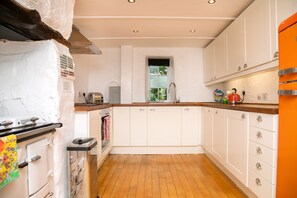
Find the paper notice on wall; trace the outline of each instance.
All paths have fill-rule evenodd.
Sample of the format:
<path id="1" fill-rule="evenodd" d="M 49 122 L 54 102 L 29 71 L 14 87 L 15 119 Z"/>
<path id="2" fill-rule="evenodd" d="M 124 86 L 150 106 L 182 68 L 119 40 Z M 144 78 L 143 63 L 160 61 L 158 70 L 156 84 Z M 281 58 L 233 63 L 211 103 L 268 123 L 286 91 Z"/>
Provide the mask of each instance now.
<path id="1" fill-rule="evenodd" d="M 65 55 L 60 55 L 60 61 L 61 73 L 61 77 L 66 79 L 73 80 L 75 79 L 74 74 L 74 65 L 71 57 L 69 57 Z"/>
<path id="2" fill-rule="evenodd" d="M 73 93 L 74 91 L 73 85 L 72 81 L 67 80 L 63 80 L 63 92 L 66 93 Z"/>

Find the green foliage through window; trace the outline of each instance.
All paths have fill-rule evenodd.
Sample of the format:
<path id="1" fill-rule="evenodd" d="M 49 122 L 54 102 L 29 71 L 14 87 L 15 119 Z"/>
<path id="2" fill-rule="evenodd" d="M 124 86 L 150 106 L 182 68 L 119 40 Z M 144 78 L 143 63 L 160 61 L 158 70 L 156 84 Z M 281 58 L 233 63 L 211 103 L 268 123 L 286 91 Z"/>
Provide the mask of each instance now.
<path id="1" fill-rule="evenodd" d="M 167 86 L 168 82 L 167 75 L 168 67 L 164 66 L 150 66 L 150 101 L 154 101 L 155 102 L 167 100 Z"/>

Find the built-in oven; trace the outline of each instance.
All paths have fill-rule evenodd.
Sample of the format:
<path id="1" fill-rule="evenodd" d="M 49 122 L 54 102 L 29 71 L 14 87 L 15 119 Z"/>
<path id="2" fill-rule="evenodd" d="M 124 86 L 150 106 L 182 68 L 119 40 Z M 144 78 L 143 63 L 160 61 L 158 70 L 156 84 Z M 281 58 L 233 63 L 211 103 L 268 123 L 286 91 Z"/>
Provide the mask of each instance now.
<path id="1" fill-rule="evenodd" d="M 109 147 L 110 143 L 110 138 L 111 124 L 110 109 L 108 108 L 101 110 L 101 153 L 104 153 L 107 148 Z"/>

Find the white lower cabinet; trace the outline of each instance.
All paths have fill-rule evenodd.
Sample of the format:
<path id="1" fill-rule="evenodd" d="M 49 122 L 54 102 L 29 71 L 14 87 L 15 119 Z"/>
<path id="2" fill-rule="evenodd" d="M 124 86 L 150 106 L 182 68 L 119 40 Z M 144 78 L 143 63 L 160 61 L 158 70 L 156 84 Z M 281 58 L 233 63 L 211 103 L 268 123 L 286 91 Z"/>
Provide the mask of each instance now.
<path id="1" fill-rule="evenodd" d="M 148 146 L 181 146 L 181 107 L 149 107 L 148 110 Z"/>
<path id="2" fill-rule="evenodd" d="M 215 158 L 223 165 L 225 164 L 226 154 L 227 150 L 226 139 L 226 119 L 225 110 L 221 109 L 213 109 L 213 124 L 212 143 L 212 153 Z"/>
<path id="3" fill-rule="evenodd" d="M 227 124 L 227 149 L 226 164 L 226 168 L 240 181 L 245 185 L 247 185 L 248 155 L 248 112 L 226 110 Z"/>
<path id="4" fill-rule="evenodd" d="M 115 146 L 130 146 L 130 107 L 114 107 L 113 110 L 113 135 L 114 133 L 113 144 Z"/>
<path id="5" fill-rule="evenodd" d="M 131 146 L 147 146 L 147 107 L 130 107 L 130 126 L 131 132 L 130 130 L 131 142 Z"/>
<path id="6" fill-rule="evenodd" d="M 200 108 L 198 107 L 182 107 L 181 113 L 182 115 L 181 117 L 182 121 L 181 119 L 182 141 L 182 146 L 196 146 L 200 145 L 199 128 L 200 124 Z"/>
<path id="7" fill-rule="evenodd" d="M 202 107 L 201 112 L 201 129 L 202 145 L 205 151 L 206 152 L 211 154 L 212 152 L 212 140 L 213 122 L 213 113 L 212 115 L 213 110 L 212 108 L 206 107 Z"/>
<path id="8" fill-rule="evenodd" d="M 250 113 L 250 118 L 249 123 L 250 127 L 249 134 L 249 173 L 248 186 L 258 197 L 265 198 L 274 198 L 276 195 L 276 175 L 277 153 L 277 139 L 278 119 L 277 115 L 264 114 L 258 113 Z"/>

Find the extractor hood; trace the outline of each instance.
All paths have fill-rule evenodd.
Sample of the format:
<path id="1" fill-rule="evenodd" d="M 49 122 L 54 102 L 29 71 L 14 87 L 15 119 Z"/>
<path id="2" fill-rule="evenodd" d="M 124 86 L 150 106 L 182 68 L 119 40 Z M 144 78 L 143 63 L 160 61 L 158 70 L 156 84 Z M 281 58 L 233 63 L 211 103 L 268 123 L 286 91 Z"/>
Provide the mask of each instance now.
<path id="1" fill-rule="evenodd" d="M 94 54 L 101 55 L 102 53 L 97 47 L 96 45 L 95 45 L 90 41 L 82 34 L 80 32 L 78 28 L 74 25 L 73 24 L 72 31 L 70 38 L 67 40 L 71 43 L 70 52 L 72 54 Z"/>

